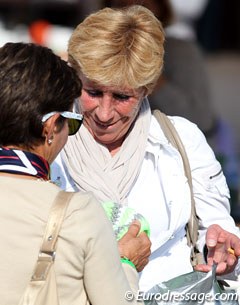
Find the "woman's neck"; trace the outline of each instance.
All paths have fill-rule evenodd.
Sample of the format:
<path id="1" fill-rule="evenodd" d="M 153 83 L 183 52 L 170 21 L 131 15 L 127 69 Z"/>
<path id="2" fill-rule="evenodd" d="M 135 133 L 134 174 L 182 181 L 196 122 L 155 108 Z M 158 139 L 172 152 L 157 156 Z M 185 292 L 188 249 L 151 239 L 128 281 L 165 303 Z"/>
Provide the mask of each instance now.
<path id="1" fill-rule="evenodd" d="M 115 145 L 109 147 L 108 145 L 107 147 L 112 157 L 120 150 L 121 146 L 113 146 Z"/>
<path id="2" fill-rule="evenodd" d="M 122 144 L 124 140 L 125 139 L 121 139 L 119 140 L 118 140 L 115 142 L 108 144 L 104 144 L 110 153 L 112 157 L 121 149 Z"/>

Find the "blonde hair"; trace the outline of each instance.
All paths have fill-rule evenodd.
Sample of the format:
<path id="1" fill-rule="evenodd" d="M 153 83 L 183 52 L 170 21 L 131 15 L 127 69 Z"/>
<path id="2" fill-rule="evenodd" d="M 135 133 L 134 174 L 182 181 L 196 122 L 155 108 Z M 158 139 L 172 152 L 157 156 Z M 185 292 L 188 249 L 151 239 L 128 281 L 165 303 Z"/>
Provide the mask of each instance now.
<path id="1" fill-rule="evenodd" d="M 70 39 L 68 48 L 69 60 L 73 67 L 84 74 L 89 79 L 105 86 L 112 86 L 129 87 L 135 89 L 142 88 L 146 88 L 146 94 L 150 94 L 154 88 L 162 70 L 164 50 L 163 48 L 164 38 L 163 28 L 160 22 L 151 11 L 144 7 L 139 5 L 134 5 L 127 8 L 119 9 L 105 8 L 89 15 L 85 20 L 76 27 Z"/>

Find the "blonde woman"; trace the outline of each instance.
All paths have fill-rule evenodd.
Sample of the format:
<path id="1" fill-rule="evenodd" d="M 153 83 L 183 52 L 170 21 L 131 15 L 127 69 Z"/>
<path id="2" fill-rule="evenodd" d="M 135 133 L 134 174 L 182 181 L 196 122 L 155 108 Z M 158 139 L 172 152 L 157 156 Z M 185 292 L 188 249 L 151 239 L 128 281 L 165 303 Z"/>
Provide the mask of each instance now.
<path id="1" fill-rule="evenodd" d="M 53 180 L 57 178 L 63 189 L 92 191 L 100 202 L 113 201 L 117 203 L 120 209 L 126 205 L 143 216 L 150 223 L 151 254 L 149 262 L 140 274 L 140 289 L 147 290 L 156 284 L 192 270 L 190 259 L 190 248 L 187 244 L 186 233 L 186 225 L 190 217 L 191 203 L 189 188 L 185 175 L 180 154 L 167 140 L 154 116 L 152 117 L 147 97 L 152 91 L 163 68 L 164 42 L 164 33 L 160 22 L 151 11 L 144 7 L 135 5 L 124 9 L 105 8 L 88 16 L 74 31 L 69 42 L 69 61 L 76 70 L 83 84 L 83 89 L 78 108 L 85 118 L 83 127 L 75 136 L 70 138 L 53 169 Z M 197 270 L 210 271 L 213 261 L 218 262 L 217 273 L 222 274 L 238 271 L 237 258 L 240 254 L 240 246 L 239 231 L 230 215 L 229 191 L 220 165 L 202 133 L 195 124 L 181 117 L 170 117 L 183 142 L 189 158 L 193 180 L 193 187 L 197 214 L 199 218 L 199 234 L 198 245 L 201 252 L 205 251 L 206 264 L 195 266 Z M 122 254 L 129 256 L 127 247 L 121 247 Z M 230 247 L 234 249 L 234 255 L 226 250 Z"/>

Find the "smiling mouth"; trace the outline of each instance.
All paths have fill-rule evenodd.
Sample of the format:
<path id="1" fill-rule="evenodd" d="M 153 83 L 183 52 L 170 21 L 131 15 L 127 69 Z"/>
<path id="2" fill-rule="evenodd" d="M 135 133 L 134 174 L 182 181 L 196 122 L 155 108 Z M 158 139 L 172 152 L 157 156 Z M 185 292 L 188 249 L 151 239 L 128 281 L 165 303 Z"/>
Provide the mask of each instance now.
<path id="1" fill-rule="evenodd" d="M 108 123 L 106 124 L 95 121 L 95 124 L 100 127 L 103 128 L 107 128 L 112 126 L 116 124 L 114 123 Z"/>

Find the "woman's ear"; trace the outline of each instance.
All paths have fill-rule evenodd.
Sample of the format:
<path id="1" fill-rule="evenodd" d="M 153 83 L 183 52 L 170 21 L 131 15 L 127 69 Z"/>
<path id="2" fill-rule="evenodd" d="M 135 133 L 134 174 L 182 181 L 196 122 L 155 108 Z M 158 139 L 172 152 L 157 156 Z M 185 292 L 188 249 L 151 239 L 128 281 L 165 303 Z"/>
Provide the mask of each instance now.
<path id="1" fill-rule="evenodd" d="M 43 130 L 42 134 L 45 139 L 45 143 L 46 141 L 48 145 L 51 145 L 54 139 L 54 135 L 57 131 L 57 119 L 59 118 L 59 114 L 55 114 L 47 120 L 44 124 Z"/>

